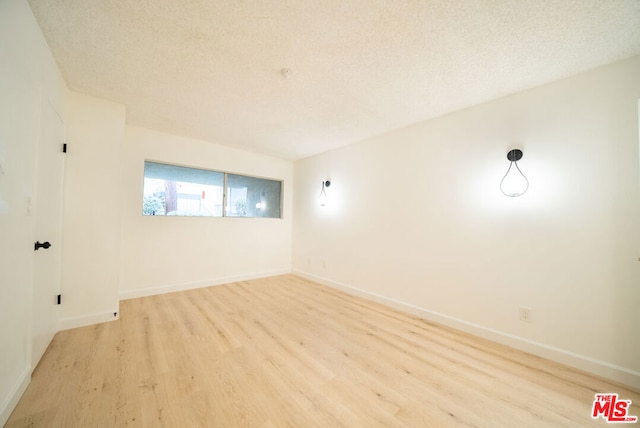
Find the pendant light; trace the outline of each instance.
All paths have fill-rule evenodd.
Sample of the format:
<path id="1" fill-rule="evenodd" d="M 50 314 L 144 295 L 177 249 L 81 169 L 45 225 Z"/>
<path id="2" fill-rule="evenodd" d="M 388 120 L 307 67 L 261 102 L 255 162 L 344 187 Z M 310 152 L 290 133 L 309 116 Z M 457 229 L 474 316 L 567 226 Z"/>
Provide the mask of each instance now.
<path id="1" fill-rule="evenodd" d="M 328 180 L 324 181 L 322 181 L 322 186 L 319 199 L 320 201 L 320 206 L 325 206 L 327 203 L 328 199 L 327 195 L 326 190 L 331 184 L 332 183 Z"/>
<path id="2" fill-rule="evenodd" d="M 520 169 L 517 163 L 523 156 L 522 150 L 518 149 L 512 149 L 507 154 L 507 158 L 510 162 L 508 169 L 500 183 L 500 188 L 503 194 L 510 197 L 516 197 L 520 196 L 526 192 L 529 186 L 529 181 Z"/>

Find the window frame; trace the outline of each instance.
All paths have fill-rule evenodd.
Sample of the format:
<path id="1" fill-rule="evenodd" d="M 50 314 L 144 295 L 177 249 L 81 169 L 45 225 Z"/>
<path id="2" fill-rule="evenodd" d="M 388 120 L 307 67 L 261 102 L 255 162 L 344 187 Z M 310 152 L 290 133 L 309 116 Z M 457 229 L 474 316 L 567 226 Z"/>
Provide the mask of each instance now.
<path id="1" fill-rule="evenodd" d="M 143 172 L 142 176 L 143 194 L 142 201 L 144 205 L 144 182 L 146 178 L 145 167 L 145 163 L 152 163 L 183 168 L 193 169 L 208 172 L 223 174 L 222 205 L 222 215 L 213 215 L 209 216 L 202 215 L 198 216 L 178 215 L 153 215 L 144 213 L 144 206 L 142 210 L 142 217 L 182 217 L 227 218 L 262 219 L 267 219 L 282 220 L 284 217 L 284 179 L 277 179 L 268 177 L 252 175 L 241 173 L 212 169 L 201 167 L 148 159 L 145 158 L 143 162 Z M 238 176 L 247 178 L 275 182 L 279 183 L 279 217 L 264 216 L 230 215 L 227 214 L 228 192 L 228 175 Z"/>

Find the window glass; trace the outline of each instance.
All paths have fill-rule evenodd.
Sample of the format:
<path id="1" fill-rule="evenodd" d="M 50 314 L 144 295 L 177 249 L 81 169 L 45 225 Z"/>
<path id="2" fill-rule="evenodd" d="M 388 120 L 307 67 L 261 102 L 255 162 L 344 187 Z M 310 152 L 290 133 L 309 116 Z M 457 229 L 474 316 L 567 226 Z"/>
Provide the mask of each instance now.
<path id="1" fill-rule="evenodd" d="M 281 181 L 249 177 L 241 175 L 227 174 L 227 190 L 226 215 L 236 217 L 254 217 L 281 218 Z"/>
<path id="2" fill-rule="evenodd" d="M 222 216 L 224 180 L 224 173 L 206 170 L 145 161 L 144 170 L 143 215 L 213 216 Z"/>

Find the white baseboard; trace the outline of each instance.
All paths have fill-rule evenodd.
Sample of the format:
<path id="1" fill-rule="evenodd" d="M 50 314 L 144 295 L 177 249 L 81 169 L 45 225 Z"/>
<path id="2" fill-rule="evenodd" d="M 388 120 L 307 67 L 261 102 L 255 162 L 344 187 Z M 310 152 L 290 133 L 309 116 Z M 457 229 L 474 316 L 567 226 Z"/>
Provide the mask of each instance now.
<path id="1" fill-rule="evenodd" d="M 282 269 L 277 270 L 246 274 L 229 276 L 192 282 L 164 285 L 146 288 L 129 290 L 123 290 L 119 292 L 119 299 L 124 300 L 155 295 L 188 290 L 232 283 L 236 282 L 269 277 L 271 276 L 282 275 L 291 273 L 291 269 Z"/>
<path id="2" fill-rule="evenodd" d="M 4 426 L 11 414 L 30 382 L 31 378 L 30 379 L 31 369 L 28 367 L 25 368 L 18 378 L 16 382 L 2 402 L 0 409 L 0 426 Z"/>
<path id="3" fill-rule="evenodd" d="M 58 331 L 66 330 L 96 324 L 118 320 L 119 316 L 117 310 L 112 312 L 108 312 L 92 314 L 75 317 L 64 318 L 59 320 L 58 325 Z"/>
<path id="4" fill-rule="evenodd" d="M 465 332 L 535 355 L 573 367 L 629 386 L 636 389 L 640 389 L 640 372 L 636 371 L 600 360 L 503 332 L 443 314 L 425 309 L 417 306 L 363 290 L 340 282 L 295 269 L 291 272 L 299 276 L 346 292 L 423 318 Z"/>

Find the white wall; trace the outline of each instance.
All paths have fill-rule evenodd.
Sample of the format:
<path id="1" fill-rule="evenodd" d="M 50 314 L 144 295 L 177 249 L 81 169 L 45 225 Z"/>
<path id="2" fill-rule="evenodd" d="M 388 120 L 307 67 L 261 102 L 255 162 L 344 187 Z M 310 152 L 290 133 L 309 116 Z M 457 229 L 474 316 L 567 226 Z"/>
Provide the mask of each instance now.
<path id="1" fill-rule="evenodd" d="M 640 93 L 640 56 L 630 60 L 389 133 L 361 143 L 295 162 L 293 271 L 419 313 L 423 316 L 640 387 L 640 210 L 638 112 Z M 505 152 L 514 145 L 524 148 L 521 166 L 531 182 L 530 190 L 518 199 L 501 195 L 498 184 L 508 165 Z M 322 209 L 317 203 L 321 180 L 331 177 L 330 205 Z M 532 308 L 532 323 L 518 320 L 519 306 Z"/>
<path id="2" fill-rule="evenodd" d="M 291 267 L 291 250 L 293 163 L 287 161 L 187 138 L 127 125 L 125 107 L 119 104 L 70 91 L 67 104 L 68 116 L 67 137 L 69 148 L 66 158 L 63 235 L 62 299 L 60 329 L 66 329 L 114 319 L 119 298 L 128 298 L 289 272 Z M 143 168 L 145 159 L 283 180 L 283 219 L 198 218 L 190 217 L 142 217 Z"/>
<path id="3" fill-rule="evenodd" d="M 123 201 L 122 218 L 122 279 L 120 291 L 121 298 L 127 298 L 289 272 L 291 267 L 291 245 L 293 166 L 292 162 L 192 139 L 127 125 L 124 146 L 122 192 Z M 242 174 L 284 181 L 283 192 L 283 219 L 266 219 L 156 216 L 142 216 L 142 200 L 144 159 L 162 162 Z"/>
<path id="4" fill-rule="evenodd" d="M 68 123 L 67 135 L 68 149 L 66 157 L 63 219 L 62 298 L 60 328 L 65 329 L 114 319 L 114 312 L 118 312 L 118 291 L 120 283 L 121 219 L 121 197 L 120 190 L 122 145 L 124 140 L 125 118 L 125 109 L 123 105 L 70 91 L 67 101 Z"/>
<path id="5" fill-rule="evenodd" d="M 0 425 L 4 424 L 29 380 L 32 368 L 30 352 L 32 316 L 32 304 L 35 228 L 33 207 L 37 205 L 34 199 L 35 185 L 36 151 L 40 129 L 41 107 L 48 102 L 60 116 L 64 118 L 63 97 L 65 86 L 27 2 L 19 0 L 5 0 L 0 2 L 0 221 L 0 288 L 2 295 L 0 302 Z"/>

